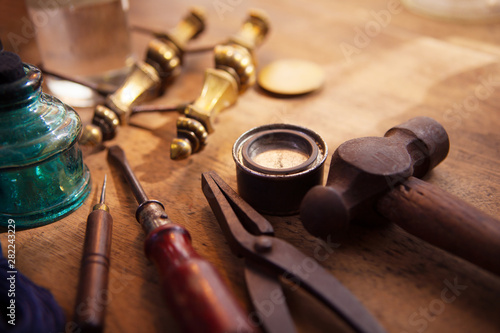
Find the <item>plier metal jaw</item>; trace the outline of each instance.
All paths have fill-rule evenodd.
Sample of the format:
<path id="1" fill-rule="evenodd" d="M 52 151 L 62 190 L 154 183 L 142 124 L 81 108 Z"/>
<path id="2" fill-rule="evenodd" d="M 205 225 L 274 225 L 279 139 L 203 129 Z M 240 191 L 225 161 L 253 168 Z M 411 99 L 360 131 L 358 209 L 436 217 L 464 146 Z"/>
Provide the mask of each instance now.
<path id="1" fill-rule="evenodd" d="M 248 291 L 255 309 L 258 314 L 264 330 L 269 333 L 280 332 L 296 332 L 295 326 L 285 302 L 276 305 L 272 313 L 263 314 L 260 310 L 258 305 L 269 298 L 272 292 L 274 298 L 283 297 L 280 281 L 281 277 L 302 288 L 321 301 L 327 307 L 338 314 L 341 318 L 357 332 L 367 333 L 372 332 L 380 333 L 385 331 L 376 320 L 351 292 L 345 287 L 316 261 L 285 241 L 274 237 L 274 231 L 272 225 L 246 202 L 227 184 L 213 171 L 202 173 L 202 190 L 210 206 L 216 217 L 233 253 L 245 259 L 245 275 Z M 297 268 L 306 262 L 315 269 L 302 270 Z"/>

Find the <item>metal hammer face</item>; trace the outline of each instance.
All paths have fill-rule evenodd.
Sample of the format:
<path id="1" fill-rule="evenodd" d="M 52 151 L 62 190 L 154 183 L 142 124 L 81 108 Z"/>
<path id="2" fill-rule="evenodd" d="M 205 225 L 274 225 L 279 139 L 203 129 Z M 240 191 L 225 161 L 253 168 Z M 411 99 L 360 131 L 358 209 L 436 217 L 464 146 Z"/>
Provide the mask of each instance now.
<path id="1" fill-rule="evenodd" d="M 319 237 L 345 230 L 352 219 L 371 219 L 378 215 L 376 209 L 376 203 L 380 197 L 396 186 L 404 182 L 408 177 L 412 176 L 420 178 L 437 165 L 447 156 L 449 149 L 449 140 L 445 129 L 436 121 L 427 117 L 417 117 L 390 129 L 383 137 L 368 137 L 350 140 L 339 146 L 332 157 L 326 186 L 317 186 L 311 189 L 304 198 L 300 207 L 302 223 L 311 234 Z"/>

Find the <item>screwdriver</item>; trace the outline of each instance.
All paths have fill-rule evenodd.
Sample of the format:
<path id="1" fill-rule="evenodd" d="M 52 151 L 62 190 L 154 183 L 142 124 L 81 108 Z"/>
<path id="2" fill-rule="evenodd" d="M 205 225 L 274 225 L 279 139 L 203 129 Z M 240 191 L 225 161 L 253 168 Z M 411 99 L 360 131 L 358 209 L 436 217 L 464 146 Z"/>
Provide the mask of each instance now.
<path id="1" fill-rule="evenodd" d="M 145 242 L 145 253 L 148 259 L 154 263 L 159 273 L 164 298 L 174 318 L 176 318 L 183 332 L 254 332 L 255 330 L 238 302 L 231 293 L 219 274 L 213 266 L 196 252 L 192 246 L 189 232 L 183 227 L 172 222 L 166 214 L 163 204 L 158 201 L 149 199 L 134 174 L 127 160 L 124 151 L 116 145 L 109 148 L 108 157 L 118 165 L 123 173 L 139 205 L 136 211 L 136 219 L 141 225 L 147 236 Z"/>
<path id="2" fill-rule="evenodd" d="M 74 321 L 82 333 L 91 332 L 102 332 L 104 327 L 105 310 L 108 299 L 108 284 L 110 257 L 111 240 L 113 219 L 105 202 L 106 177 L 105 175 L 102 188 L 100 200 L 98 204 L 94 205 L 93 210 L 89 215 L 87 221 L 85 240 L 81 264 L 80 275 L 76 300 Z"/>

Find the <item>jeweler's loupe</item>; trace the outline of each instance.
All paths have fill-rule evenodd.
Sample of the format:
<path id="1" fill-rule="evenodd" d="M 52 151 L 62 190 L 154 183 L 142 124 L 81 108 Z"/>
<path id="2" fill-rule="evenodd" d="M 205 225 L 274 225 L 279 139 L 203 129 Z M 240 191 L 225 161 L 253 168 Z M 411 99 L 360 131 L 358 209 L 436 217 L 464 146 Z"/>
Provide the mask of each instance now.
<path id="1" fill-rule="evenodd" d="M 260 212 L 275 215 L 288 215 L 297 213 L 302 199 L 309 189 L 323 182 L 323 170 L 328 151 L 326 143 L 318 134 L 306 128 L 294 125 L 284 124 L 271 124 L 258 127 L 248 131 L 239 137 L 233 146 L 233 157 L 236 163 L 238 191 L 241 197 Z"/>

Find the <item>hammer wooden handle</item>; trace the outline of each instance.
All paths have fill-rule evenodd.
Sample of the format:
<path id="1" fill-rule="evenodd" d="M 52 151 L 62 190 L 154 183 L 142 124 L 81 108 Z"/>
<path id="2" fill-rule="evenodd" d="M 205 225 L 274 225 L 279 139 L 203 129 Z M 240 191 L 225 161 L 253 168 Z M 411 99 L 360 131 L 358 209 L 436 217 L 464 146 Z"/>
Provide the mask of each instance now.
<path id="1" fill-rule="evenodd" d="M 500 222 L 448 193 L 431 184 L 414 177 L 410 177 L 403 183 L 397 186 L 381 198 L 378 202 L 378 211 L 387 218 L 401 227 L 408 232 L 430 243 L 465 259 L 500 276 Z"/>
<path id="2" fill-rule="evenodd" d="M 176 224 L 167 224 L 157 228 L 149 234 L 145 242 L 145 251 L 148 258 L 154 263 L 160 274 L 163 295 L 173 315 L 177 320 L 183 332 L 211 332 L 215 333 L 230 332 L 254 332 L 255 330 L 249 322 L 247 316 L 214 267 L 197 253 L 191 245 L 191 239 L 186 229 Z"/>

